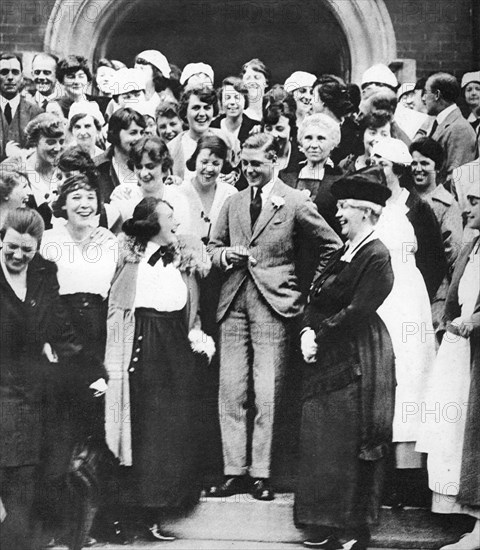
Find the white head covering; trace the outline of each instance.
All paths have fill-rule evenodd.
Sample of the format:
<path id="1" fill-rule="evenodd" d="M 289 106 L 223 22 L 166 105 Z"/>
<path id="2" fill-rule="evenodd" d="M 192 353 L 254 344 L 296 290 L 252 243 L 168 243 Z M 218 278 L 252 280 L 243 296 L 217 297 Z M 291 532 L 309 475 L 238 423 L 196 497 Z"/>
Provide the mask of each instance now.
<path id="1" fill-rule="evenodd" d="M 316 79 L 316 76 L 310 73 L 302 71 L 296 71 L 289 76 L 284 83 L 284 87 L 287 92 L 291 93 L 299 88 L 306 87 L 312 87 Z"/>
<path id="2" fill-rule="evenodd" d="M 69 123 L 75 115 L 80 114 L 89 115 L 98 121 L 101 126 L 105 125 L 105 120 L 103 116 L 97 103 L 93 101 L 82 101 L 78 102 L 74 102 L 71 106 L 69 111 L 68 120 Z"/>
<path id="3" fill-rule="evenodd" d="M 400 99 L 403 95 L 414 91 L 416 83 L 408 82 L 409 83 L 405 83 L 401 84 L 397 91 L 397 99 Z"/>
<path id="4" fill-rule="evenodd" d="M 412 159 L 407 146 L 403 141 L 389 137 L 381 139 L 372 146 L 371 156 L 377 155 L 390 161 L 397 164 L 410 165 L 412 161 Z"/>
<path id="5" fill-rule="evenodd" d="M 469 72 L 464 74 L 462 78 L 461 84 L 461 88 L 463 88 L 472 82 L 476 82 L 480 83 L 480 71 L 475 71 L 477 72 Z"/>
<path id="6" fill-rule="evenodd" d="M 170 78 L 171 71 L 170 66 L 166 57 L 162 53 L 157 50 L 146 50 L 136 55 L 136 58 L 140 58 L 144 60 L 157 68 L 162 74 L 166 78 Z"/>
<path id="7" fill-rule="evenodd" d="M 114 96 L 134 91 L 145 90 L 146 85 L 146 81 L 144 73 L 141 69 L 129 68 L 123 68 L 125 69 L 120 69 L 114 73 L 112 80 L 111 87 L 112 87 Z"/>
<path id="8" fill-rule="evenodd" d="M 398 86 L 398 82 L 395 75 L 386 65 L 382 64 L 377 64 L 372 66 L 363 73 L 361 81 L 361 87 L 363 87 L 369 83 L 375 83 L 384 84 L 394 89 Z"/>
<path id="9" fill-rule="evenodd" d="M 210 78 L 212 85 L 214 81 L 214 73 L 213 68 L 209 65 L 205 63 L 201 62 L 195 63 L 190 63 L 185 66 L 181 74 L 180 80 L 180 84 L 183 85 L 193 76 L 197 74 L 202 73 L 206 74 Z"/>

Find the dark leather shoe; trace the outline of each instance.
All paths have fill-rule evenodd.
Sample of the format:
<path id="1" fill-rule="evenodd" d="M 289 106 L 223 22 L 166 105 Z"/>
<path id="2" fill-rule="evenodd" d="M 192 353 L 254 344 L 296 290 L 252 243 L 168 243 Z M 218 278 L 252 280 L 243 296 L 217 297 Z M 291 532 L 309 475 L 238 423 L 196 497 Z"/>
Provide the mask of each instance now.
<path id="1" fill-rule="evenodd" d="M 259 478 L 254 480 L 253 484 L 252 495 L 255 499 L 265 501 L 270 501 L 274 499 L 275 495 L 273 490 L 270 484 L 269 479 L 265 478 Z"/>
<path id="2" fill-rule="evenodd" d="M 249 479 L 245 476 L 232 476 L 225 479 L 225 480 L 220 486 L 211 488 L 207 496 L 217 498 L 222 497 L 226 497 L 238 494 L 249 493 Z"/>

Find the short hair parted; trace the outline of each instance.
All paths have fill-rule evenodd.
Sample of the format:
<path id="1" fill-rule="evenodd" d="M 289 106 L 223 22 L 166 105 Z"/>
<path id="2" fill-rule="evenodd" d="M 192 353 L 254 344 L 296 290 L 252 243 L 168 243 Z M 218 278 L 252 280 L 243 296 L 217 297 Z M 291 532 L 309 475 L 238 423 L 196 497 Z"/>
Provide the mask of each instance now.
<path id="1" fill-rule="evenodd" d="M 296 118 L 294 112 L 291 111 L 288 104 L 284 101 L 278 101 L 276 102 L 268 103 L 263 110 L 263 128 L 268 125 L 276 125 L 278 122 L 281 116 L 286 117 L 290 126 L 291 133 L 290 135 L 293 140 L 297 133 Z"/>
<path id="2" fill-rule="evenodd" d="M 320 113 L 314 114 L 305 117 L 298 130 L 298 139 L 300 143 L 302 141 L 309 127 L 316 127 L 327 132 L 328 135 L 336 147 L 339 144 L 341 139 L 341 135 L 340 126 L 337 122 L 327 115 Z"/>
<path id="3" fill-rule="evenodd" d="M 99 133 L 102 129 L 102 127 L 100 123 L 97 118 L 94 117 L 88 113 L 78 113 L 72 117 L 69 123 L 69 130 L 71 133 L 76 123 L 84 118 L 88 116 L 91 116 L 96 129 Z"/>
<path id="4" fill-rule="evenodd" d="M 22 58 L 18 55 L 16 53 L 10 52 L 1 52 L 0 55 L 0 61 L 2 60 L 6 60 L 15 59 L 19 62 L 20 66 L 20 69 L 23 73 L 23 65 Z"/>
<path id="5" fill-rule="evenodd" d="M 97 199 L 97 214 L 101 213 L 102 206 L 101 195 L 97 180 L 95 177 L 89 177 L 89 175 L 85 173 L 76 174 L 67 178 L 58 189 L 58 196 L 56 201 L 52 205 L 52 210 L 55 217 L 67 219 L 67 214 L 65 208 L 67 196 L 71 193 L 79 189 L 84 189 L 95 192 Z"/>
<path id="6" fill-rule="evenodd" d="M 219 90 L 219 98 L 221 103 L 223 103 L 222 99 L 223 97 L 223 91 L 226 86 L 230 86 L 237 92 L 244 96 L 245 103 L 245 109 L 248 108 L 249 104 L 248 88 L 247 88 L 242 79 L 235 76 L 230 76 L 225 78 L 222 82 L 221 88 Z"/>
<path id="7" fill-rule="evenodd" d="M 213 105 L 213 115 L 217 117 L 218 111 L 218 103 L 216 94 L 213 88 L 197 87 L 192 87 L 194 88 L 189 88 L 183 92 L 180 98 L 179 109 L 178 111 L 180 119 L 187 123 L 187 113 L 190 97 L 194 95 L 198 97 L 200 100 L 208 105 Z"/>
<path id="8" fill-rule="evenodd" d="M 432 74 L 428 79 L 430 82 L 432 92 L 439 91 L 441 96 L 446 102 L 451 103 L 456 102 L 460 95 L 461 89 L 457 80 L 452 74 L 441 72 Z"/>
<path id="9" fill-rule="evenodd" d="M 64 79 L 66 75 L 73 74 L 81 70 L 85 73 L 89 82 L 92 80 L 92 75 L 91 71 L 89 67 L 88 61 L 85 57 L 81 56 L 74 55 L 70 55 L 62 59 L 58 62 L 56 72 L 57 80 L 62 84 L 64 83 Z"/>
<path id="10" fill-rule="evenodd" d="M 436 170 L 441 169 L 445 158 L 444 151 L 441 145 L 436 141 L 429 137 L 420 137 L 411 143 L 409 150 L 410 154 L 416 151 L 422 155 L 428 158 L 434 162 Z"/>
<path id="11" fill-rule="evenodd" d="M 173 210 L 173 207 L 166 201 L 153 197 L 145 197 L 135 208 L 132 217 L 124 222 L 122 226 L 122 230 L 128 237 L 132 238 L 135 244 L 144 249 L 151 238 L 158 234 L 161 228 L 158 218 L 157 208 L 159 204 L 163 203 Z"/>
<path id="12" fill-rule="evenodd" d="M 273 135 L 262 133 L 258 133 L 253 135 L 249 136 L 243 145 L 242 150 L 263 150 L 265 153 L 267 158 L 272 159 L 278 156 L 279 152 L 279 147 L 277 141 Z"/>
<path id="13" fill-rule="evenodd" d="M 166 143 L 160 138 L 153 136 L 148 136 L 139 141 L 131 151 L 128 165 L 131 169 L 140 164 L 144 153 L 155 165 L 161 165 L 163 173 L 166 173 L 170 171 L 173 165 L 173 161 Z"/>
<path id="14" fill-rule="evenodd" d="M 77 145 L 69 147 L 62 152 L 59 158 L 57 167 L 61 171 L 65 173 L 76 171 L 86 174 L 90 178 L 98 178 L 98 173 L 94 162 L 90 155 Z"/>
<path id="15" fill-rule="evenodd" d="M 230 149 L 226 142 L 220 136 L 207 134 L 201 137 L 197 143 L 196 149 L 191 157 L 187 160 L 186 165 L 187 169 L 191 171 L 195 171 L 196 161 L 199 154 L 203 149 L 208 149 L 213 154 L 220 158 L 223 162 L 221 173 L 229 173 L 232 168 L 228 160 L 230 153 Z"/>
<path id="16" fill-rule="evenodd" d="M 384 110 L 375 110 L 369 112 L 360 119 L 359 124 L 360 129 L 363 133 L 367 129 L 377 129 L 392 123 L 393 119 L 393 115 L 390 111 Z"/>
<path id="17" fill-rule="evenodd" d="M 58 117 L 50 113 L 41 113 L 31 120 L 27 125 L 25 129 L 26 145 L 28 148 L 37 146 L 39 141 L 42 136 L 49 138 L 60 138 L 65 135 L 64 122 Z"/>
<path id="18" fill-rule="evenodd" d="M 127 130 L 133 122 L 145 130 L 146 124 L 144 117 L 139 113 L 133 109 L 128 107 L 117 109 L 113 114 L 112 114 L 108 122 L 107 141 L 114 146 L 118 146 L 120 142 L 119 135 L 121 130 Z"/>
<path id="19" fill-rule="evenodd" d="M 42 217 L 36 210 L 26 207 L 24 208 L 20 207 L 8 211 L 5 219 L 0 231 L 0 238 L 3 240 L 8 229 L 12 229 L 16 231 L 20 234 L 28 234 L 37 240 L 37 247 L 39 246 L 45 229 L 45 225 Z"/>
<path id="20" fill-rule="evenodd" d="M 264 62 L 257 58 L 255 58 L 243 64 L 240 75 L 242 78 L 248 68 L 250 68 L 264 75 L 268 86 L 271 80 L 271 71 L 267 67 Z"/>
<path id="21" fill-rule="evenodd" d="M 4 204 L 12 192 L 17 186 L 21 185 L 21 179 L 27 177 L 17 171 L 2 169 L 0 172 L 0 204 Z"/>

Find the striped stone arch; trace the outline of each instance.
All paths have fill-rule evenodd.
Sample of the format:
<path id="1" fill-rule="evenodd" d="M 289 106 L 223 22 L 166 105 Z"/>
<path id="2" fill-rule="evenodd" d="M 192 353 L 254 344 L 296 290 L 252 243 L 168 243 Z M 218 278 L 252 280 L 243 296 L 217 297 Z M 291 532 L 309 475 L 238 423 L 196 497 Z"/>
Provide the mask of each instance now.
<path id="1" fill-rule="evenodd" d="M 44 42 L 45 50 L 63 56 L 72 53 L 85 55 L 90 61 L 105 54 L 106 44 L 117 26 L 128 18 L 142 0 L 56 0 L 47 25 Z M 383 0 L 317 0 L 334 13 L 346 37 L 350 52 L 351 62 L 351 81 L 359 83 L 362 73 L 372 64 L 381 62 L 388 63 L 396 59 L 397 54 L 395 33 L 390 16 Z"/>

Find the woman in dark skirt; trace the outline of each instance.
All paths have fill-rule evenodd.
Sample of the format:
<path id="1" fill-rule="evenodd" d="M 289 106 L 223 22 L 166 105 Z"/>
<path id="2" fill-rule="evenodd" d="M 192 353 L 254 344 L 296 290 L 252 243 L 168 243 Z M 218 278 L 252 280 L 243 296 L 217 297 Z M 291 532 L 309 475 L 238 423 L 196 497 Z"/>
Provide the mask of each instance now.
<path id="1" fill-rule="evenodd" d="M 334 183 L 331 191 L 338 201 L 338 218 L 347 244 L 333 258 L 313 285 L 305 314 L 301 336 L 301 347 L 306 366 L 304 384 L 300 446 L 299 478 L 295 498 L 295 519 L 298 526 L 306 529 L 308 536 L 305 546 L 331 549 L 342 548 L 341 539 L 354 540 L 354 550 L 365 550 L 370 539 L 369 525 L 378 518 L 384 464 L 391 437 L 395 389 L 394 359 L 390 337 L 376 310 L 392 290 L 393 276 L 388 250 L 375 236 L 374 226 L 391 191 L 383 185 L 381 172 L 376 168 L 369 168 Z"/>
<path id="2" fill-rule="evenodd" d="M 149 197 L 138 204 L 131 219 L 124 223 L 125 238 L 120 241 L 120 260 L 109 299 L 106 363 L 110 378 L 106 399 L 106 420 L 107 443 L 123 466 L 130 466 L 128 474 L 134 491 L 133 503 L 146 511 L 144 518 L 149 525 L 149 539 L 172 540 L 160 531 L 159 524 L 166 510 L 188 508 L 198 500 L 200 489 L 197 468 L 198 450 L 197 446 L 199 411 L 199 368 L 194 351 L 205 352 L 204 342 L 212 343 L 199 329 L 197 276 L 206 275 L 211 265 L 200 240 L 187 242 L 185 238 L 177 239 L 175 232 L 178 225 L 171 206 L 165 201 Z"/>

